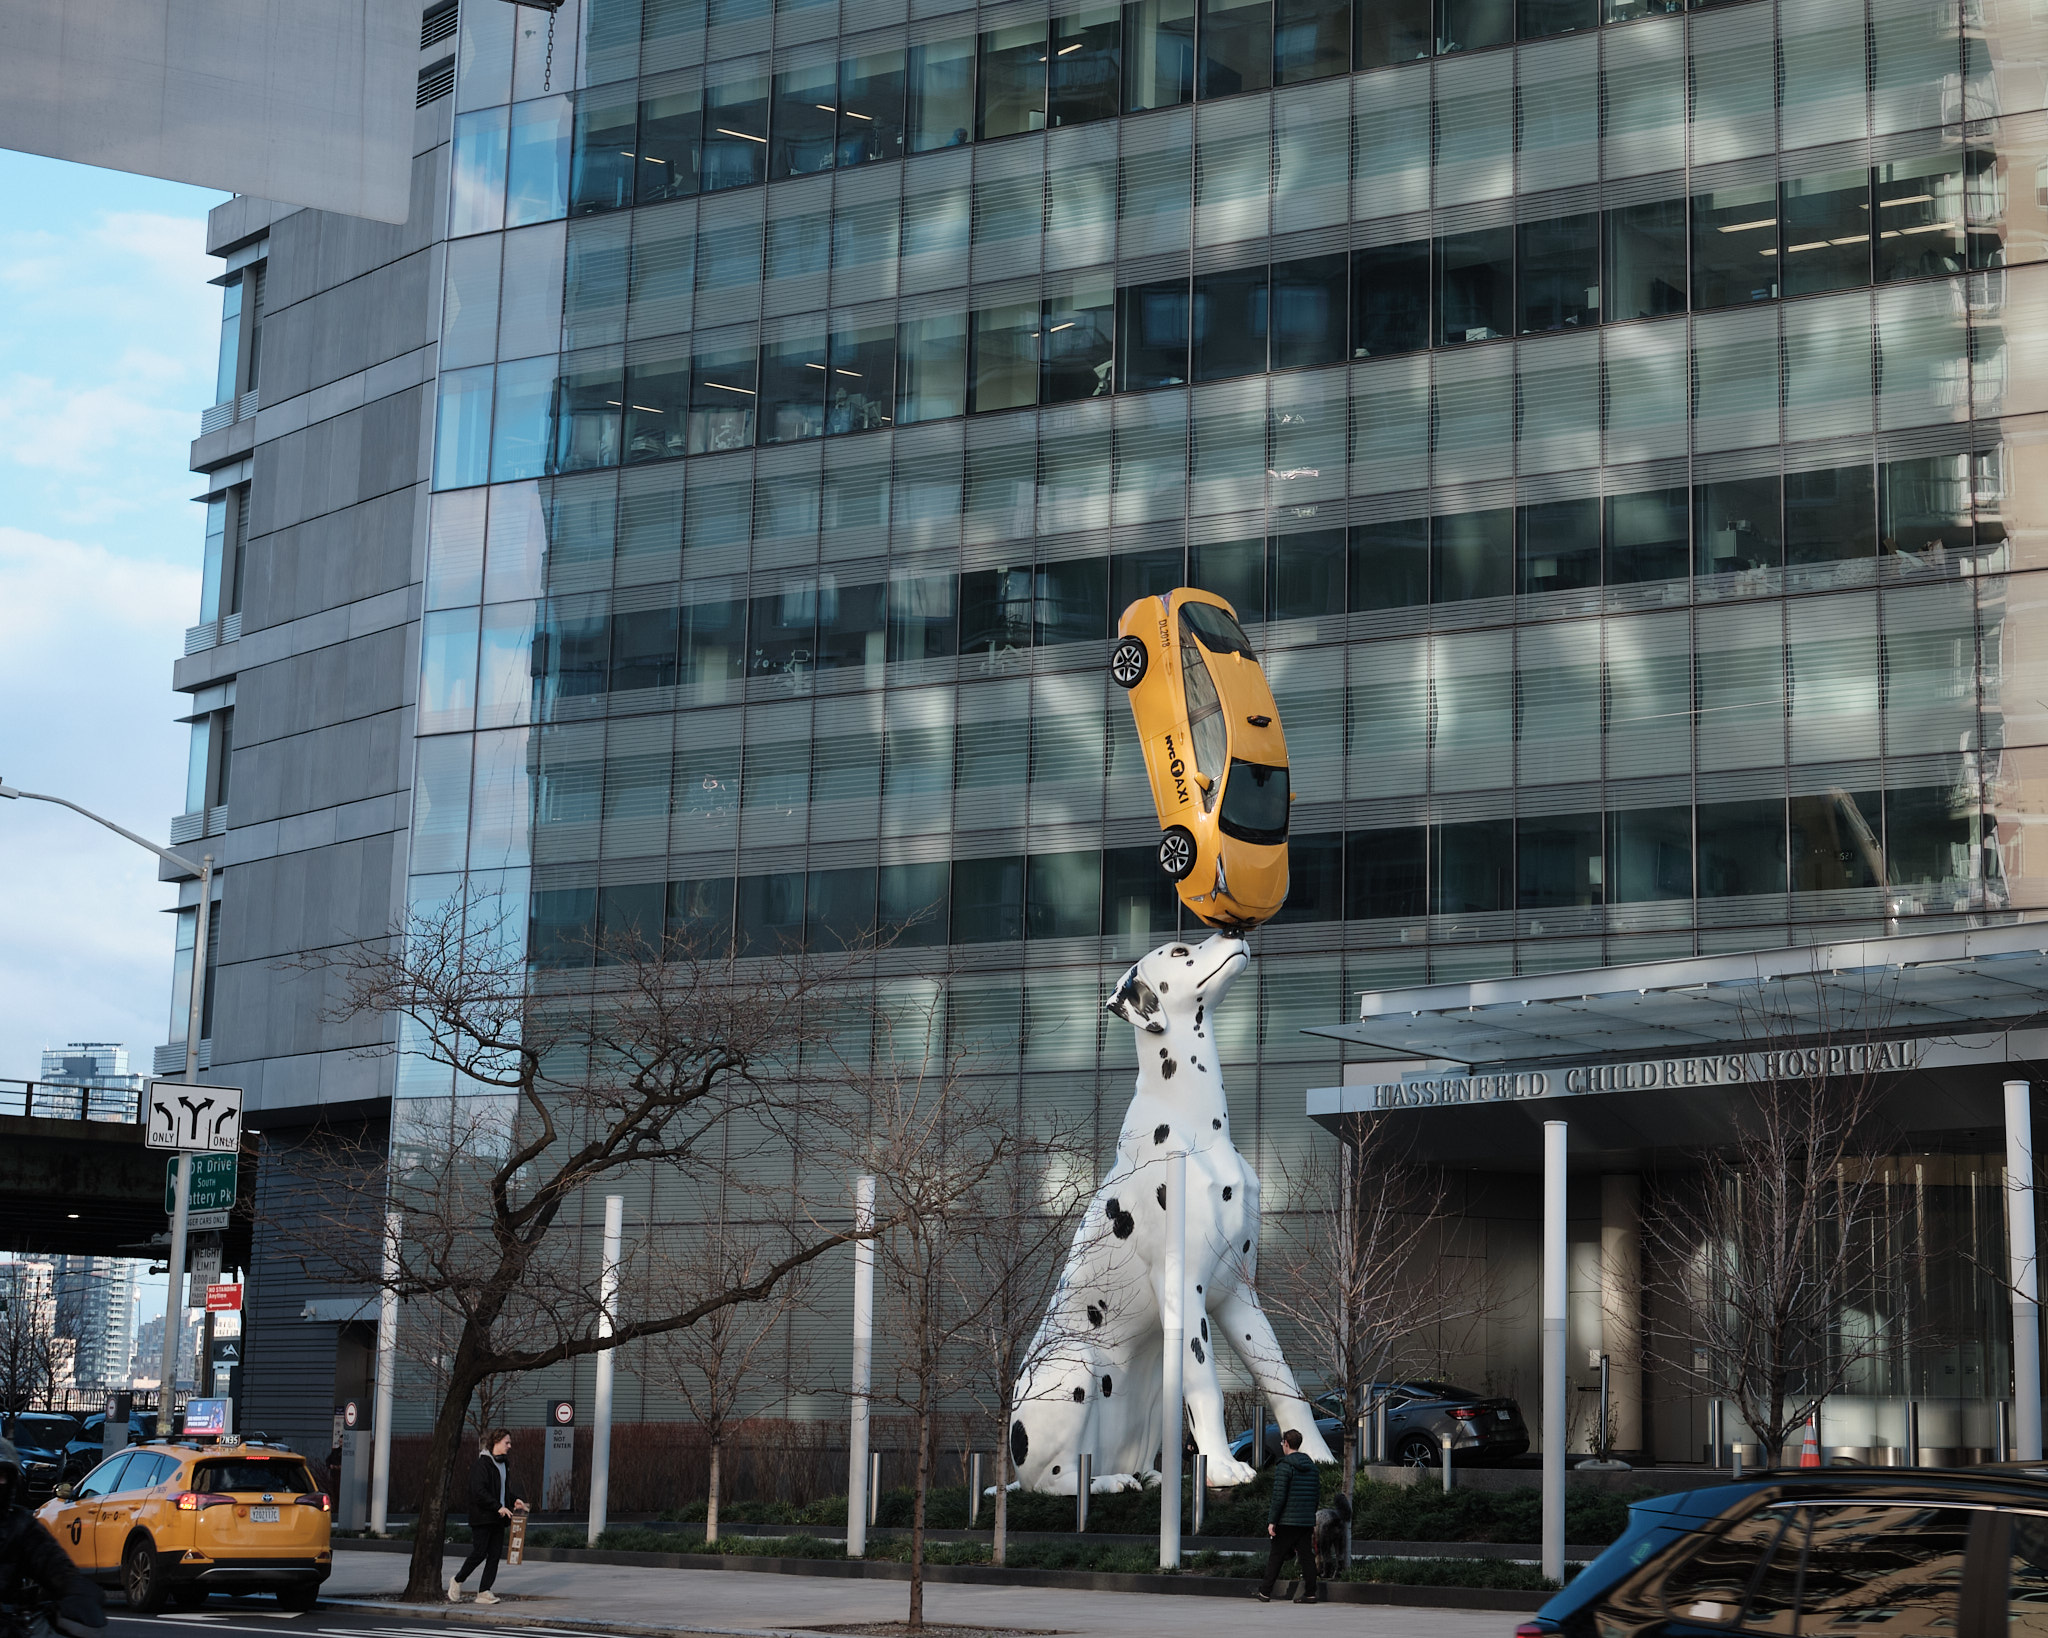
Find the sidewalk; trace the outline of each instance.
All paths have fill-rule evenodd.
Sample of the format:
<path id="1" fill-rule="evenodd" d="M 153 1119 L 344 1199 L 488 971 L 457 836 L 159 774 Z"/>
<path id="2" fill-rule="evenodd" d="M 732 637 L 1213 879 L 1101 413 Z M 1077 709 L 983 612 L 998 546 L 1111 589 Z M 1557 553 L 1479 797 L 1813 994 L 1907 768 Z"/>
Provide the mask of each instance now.
<path id="1" fill-rule="evenodd" d="M 607 1565 L 531 1563 L 501 1570 L 497 1588 L 505 1602 L 485 1610 L 461 1607 L 501 1627 L 509 1621 L 592 1622 L 673 1630 L 746 1634 L 786 1631 L 812 1624 L 902 1620 L 908 1607 L 905 1583 L 764 1575 L 744 1572 L 636 1569 Z M 1142 1595 L 932 1583 L 926 1587 L 926 1617 L 932 1621 L 1074 1634 L 1079 1638 L 1129 1638 L 1135 1622 L 1154 1627 L 1168 1621 L 1178 1638 L 1240 1638 L 1249 1623 L 1267 1622 L 1290 1638 L 1507 1638 L 1520 1618 L 1511 1613 L 1340 1605 L 1259 1607 L 1246 1589 L 1244 1598 L 1174 1598 L 1168 1611 L 1132 1608 Z M 331 1600 L 395 1594 L 404 1584 L 406 1558 L 394 1553 L 342 1551 L 322 1595 Z M 444 1573 L 460 1567 L 458 1551 L 445 1559 Z"/>

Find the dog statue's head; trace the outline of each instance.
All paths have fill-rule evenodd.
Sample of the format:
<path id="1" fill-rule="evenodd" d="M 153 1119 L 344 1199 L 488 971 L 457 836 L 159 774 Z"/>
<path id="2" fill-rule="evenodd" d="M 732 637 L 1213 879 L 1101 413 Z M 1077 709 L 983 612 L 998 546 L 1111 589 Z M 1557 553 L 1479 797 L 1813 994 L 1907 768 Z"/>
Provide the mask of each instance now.
<path id="1" fill-rule="evenodd" d="M 1105 1009 L 1149 1034 L 1164 1034 L 1176 1022 L 1193 1019 L 1199 1010 L 1215 1006 L 1248 962 L 1249 952 L 1243 938 L 1218 932 L 1198 945 L 1177 943 L 1157 948 L 1130 967 L 1105 1001 Z"/>

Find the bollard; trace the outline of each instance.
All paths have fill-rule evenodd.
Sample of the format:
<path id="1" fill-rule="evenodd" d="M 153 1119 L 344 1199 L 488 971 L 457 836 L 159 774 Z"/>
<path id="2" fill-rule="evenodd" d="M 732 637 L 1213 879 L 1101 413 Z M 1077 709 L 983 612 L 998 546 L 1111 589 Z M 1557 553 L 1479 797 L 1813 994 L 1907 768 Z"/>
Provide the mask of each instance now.
<path id="1" fill-rule="evenodd" d="M 1717 1470 L 1723 1465 L 1724 1457 L 1724 1409 L 1722 1401 L 1717 1398 L 1710 1402 L 1708 1409 L 1708 1431 L 1710 1451 L 1709 1466 Z"/>
<path id="2" fill-rule="evenodd" d="M 1383 1397 L 1376 1402 L 1374 1410 L 1374 1462 L 1384 1465 L 1388 1460 L 1388 1430 L 1387 1426 L 1388 1408 Z"/>
<path id="3" fill-rule="evenodd" d="M 1454 1489 L 1454 1468 L 1452 1448 L 1452 1434 L 1446 1433 L 1441 1448 L 1442 1488 L 1444 1493 L 1448 1494 Z"/>
<path id="4" fill-rule="evenodd" d="M 2011 1404 L 2004 1399 L 1996 1403 L 1996 1459 L 2000 1464 L 2011 1460 Z"/>
<path id="5" fill-rule="evenodd" d="M 1263 1470 L 1265 1463 L 1265 1426 L 1266 1408 L 1262 1400 L 1255 1405 L 1249 1461 L 1255 1470 Z"/>
<path id="6" fill-rule="evenodd" d="M 967 1528 L 972 1529 L 978 1526 L 978 1511 L 983 1489 L 983 1455 L 977 1451 L 969 1454 L 969 1491 L 967 1503 Z"/>
<path id="7" fill-rule="evenodd" d="M 1732 1452 L 1732 1477 L 1738 1480 L 1743 1477 L 1743 1457 L 1739 1443 L 1731 1446 Z"/>
<path id="8" fill-rule="evenodd" d="M 871 1452 L 869 1459 L 869 1478 L 867 1504 L 867 1523 L 871 1528 L 877 1525 L 883 1460 L 881 1452 Z"/>
<path id="9" fill-rule="evenodd" d="M 1077 1457 L 1077 1492 L 1076 1533 L 1086 1533 L 1088 1526 L 1089 1505 L 1093 1474 L 1093 1459 L 1091 1454 L 1082 1454 Z"/>
<path id="10" fill-rule="evenodd" d="M 1192 1535 L 1199 1537 L 1204 1533 L 1206 1522 L 1206 1498 L 1208 1459 L 1206 1455 L 1197 1453 L 1193 1460 Z"/>
<path id="11" fill-rule="evenodd" d="M 1917 1468 L 1920 1464 L 1920 1408 L 1917 1401 L 1909 1400 L 1906 1404 L 1906 1466 Z"/>

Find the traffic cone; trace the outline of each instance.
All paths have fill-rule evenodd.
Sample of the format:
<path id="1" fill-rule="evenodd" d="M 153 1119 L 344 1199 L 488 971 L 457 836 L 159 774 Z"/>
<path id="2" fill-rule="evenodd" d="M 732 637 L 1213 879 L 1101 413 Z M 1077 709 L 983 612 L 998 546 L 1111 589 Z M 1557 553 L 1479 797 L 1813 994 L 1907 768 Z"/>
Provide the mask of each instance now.
<path id="1" fill-rule="evenodd" d="M 1822 1465 L 1818 1443 L 1817 1426 L 1817 1417 L 1810 1416 L 1804 1427 L 1800 1461 L 1801 1468 L 1817 1468 Z"/>

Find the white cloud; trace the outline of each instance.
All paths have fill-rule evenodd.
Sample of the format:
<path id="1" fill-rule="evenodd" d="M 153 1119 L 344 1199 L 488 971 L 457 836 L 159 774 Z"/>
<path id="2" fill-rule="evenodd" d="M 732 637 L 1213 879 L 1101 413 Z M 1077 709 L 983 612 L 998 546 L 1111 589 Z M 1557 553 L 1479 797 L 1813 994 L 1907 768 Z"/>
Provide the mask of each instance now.
<path id="1" fill-rule="evenodd" d="M 182 808 L 186 730 L 172 721 L 177 702 L 168 689 L 170 666 L 198 606 L 197 569 L 128 557 L 103 546 L 0 525 L 0 695 L 8 704 L 0 731 L 0 773 L 10 785 L 66 796 L 153 840 L 166 837 L 169 817 Z M 124 1040 L 143 1060 L 167 1032 L 174 889 L 157 881 L 156 860 L 142 850 L 65 809 L 38 803 L 0 803 L 0 925 L 8 929 L 0 960 L 0 1076 L 33 1076 L 42 1045 L 82 1038 Z"/>

